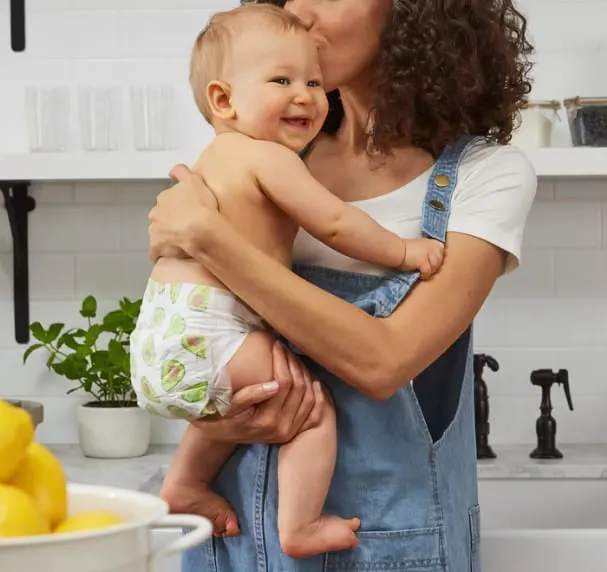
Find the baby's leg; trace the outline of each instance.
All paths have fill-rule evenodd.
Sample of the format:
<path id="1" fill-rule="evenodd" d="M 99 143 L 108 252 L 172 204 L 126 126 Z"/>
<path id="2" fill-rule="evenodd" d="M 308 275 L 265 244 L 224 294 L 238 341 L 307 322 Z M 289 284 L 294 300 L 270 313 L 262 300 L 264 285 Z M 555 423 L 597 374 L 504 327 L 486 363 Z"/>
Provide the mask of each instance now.
<path id="1" fill-rule="evenodd" d="M 236 515 L 225 499 L 211 490 L 211 484 L 216 475 L 236 447 L 229 443 L 211 441 L 205 437 L 202 431 L 190 424 L 183 436 L 163 483 L 160 495 L 168 504 L 172 513 L 198 514 L 206 517 L 212 522 L 215 536 L 233 536 L 240 533 Z"/>
<path id="2" fill-rule="evenodd" d="M 288 555 L 295 558 L 302 558 L 330 551 L 352 549 L 358 545 L 358 539 L 354 532 L 361 525 L 358 518 L 346 519 L 335 516 L 321 514 L 333 474 L 336 456 L 337 442 L 335 410 L 328 395 L 320 424 L 299 434 L 289 443 L 282 446 L 279 455 L 278 470 L 279 492 L 278 524 L 282 549 Z"/>
<path id="3" fill-rule="evenodd" d="M 235 447 L 231 443 L 218 442 L 207 439 L 202 431 L 191 426 L 182 440 L 165 480 L 162 496 L 169 504 L 173 512 L 194 512 L 208 518 L 213 522 L 215 535 L 231 536 L 239 533 L 236 515 L 225 499 L 211 490 L 212 482 L 223 465 L 228 459 Z M 226 370 L 234 392 L 248 385 L 270 381 L 273 377 L 272 347 L 275 340 L 271 335 L 265 332 L 257 331 L 248 335 L 242 345 L 227 365 Z"/>

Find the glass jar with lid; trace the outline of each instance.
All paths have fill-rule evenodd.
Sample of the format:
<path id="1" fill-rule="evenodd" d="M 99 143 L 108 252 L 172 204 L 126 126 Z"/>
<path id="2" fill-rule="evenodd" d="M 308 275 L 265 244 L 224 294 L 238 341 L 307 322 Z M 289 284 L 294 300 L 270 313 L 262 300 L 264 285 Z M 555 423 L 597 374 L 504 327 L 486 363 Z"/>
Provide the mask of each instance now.
<path id="1" fill-rule="evenodd" d="M 523 148 L 550 147 L 551 143 L 553 126 L 556 119 L 558 119 L 558 111 L 561 106 L 560 102 L 555 100 L 547 101 L 529 101 L 525 103 L 520 112 L 521 122 L 519 126 L 513 133 L 511 143 Z"/>
<path id="2" fill-rule="evenodd" d="M 567 110 L 568 119 L 572 142 L 573 146 L 582 146 L 607 147 L 607 98 L 598 98 L 600 97 L 586 98 L 577 97 L 564 100 L 564 105 Z"/>

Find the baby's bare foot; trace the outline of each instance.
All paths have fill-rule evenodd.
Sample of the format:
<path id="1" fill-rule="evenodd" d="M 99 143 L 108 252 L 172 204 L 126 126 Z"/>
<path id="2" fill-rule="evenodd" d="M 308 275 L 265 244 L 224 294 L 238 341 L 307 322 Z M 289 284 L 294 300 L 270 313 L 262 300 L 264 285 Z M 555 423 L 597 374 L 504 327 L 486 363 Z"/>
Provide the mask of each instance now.
<path id="1" fill-rule="evenodd" d="M 360 522 L 359 518 L 345 519 L 330 515 L 322 515 L 316 522 L 291 530 L 280 530 L 280 536 L 281 546 L 285 554 L 293 558 L 304 558 L 323 553 L 351 549 L 358 547 L 358 539 L 354 532 L 359 528 Z"/>
<path id="2" fill-rule="evenodd" d="M 240 534 L 237 518 L 234 511 L 224 498 L 207 488 L 202 493 L 200 502 L 203 512 L 200 513 L 212 522 L 215 536 L 225 537 L 236 536 Z"/>
<path id="3" fill-rule="evenodd" d="M 203 516 L 212 521 L 214 535 L 223 537 L 236 536 L 240 534 L 237 518 L 232 508 L 223 497 L 212 491 L 206 483 L 198 483 L 175 487 L 171 487 L 170 491 L 165 488 L 161 492 L 161 496 L 169 505 L 170 513 L 195 514 Z"/>

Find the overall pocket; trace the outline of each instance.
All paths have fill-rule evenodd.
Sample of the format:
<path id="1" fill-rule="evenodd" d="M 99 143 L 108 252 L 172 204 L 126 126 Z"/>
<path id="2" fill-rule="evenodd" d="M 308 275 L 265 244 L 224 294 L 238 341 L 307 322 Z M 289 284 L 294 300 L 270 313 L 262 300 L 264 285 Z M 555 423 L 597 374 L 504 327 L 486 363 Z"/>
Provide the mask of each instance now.
<path id="1" fill-rule="evenodd" d="M 480 507 L 478 504 L 469 509 L 470 542 L 471 543 L 470 550 L 470 554 L 471 563 L 470 572 L 481 572 L 480 553 L 481 532 L 480 525 Z"/>
<path id="2" fill-rule="evenodd" d="M 360 543 L 358 548 L 348 551 L 328 553 L 325 562 L 325 572 L 350 572 L 356 570 L 371 572 L 396 571 L 419 572 L 446 572 L 445 561 L 443 547 L 444 543 L 442 526 L 430 528 L 412 529 L 393 531 L 366 531 L 358 533 Z"/>

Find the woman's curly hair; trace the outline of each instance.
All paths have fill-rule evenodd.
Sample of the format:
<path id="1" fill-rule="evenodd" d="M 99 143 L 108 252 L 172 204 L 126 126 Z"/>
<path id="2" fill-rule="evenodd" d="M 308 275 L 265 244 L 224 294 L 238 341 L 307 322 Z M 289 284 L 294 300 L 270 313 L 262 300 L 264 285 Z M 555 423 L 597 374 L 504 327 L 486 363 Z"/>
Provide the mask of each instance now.
<path id="1" fill-rule="evenodd" d="M 527 21 L 510 0 L 392 0 L 393 8 L 382 34 L 375 74 L 376 97 L 373 112 L 373 128 L 368 141 L 368 150 L 389 156 L 396 148 L 411 145 L 424 149 L 436 156 L 450 143 L 465 134 L 484 136 L 490 141 L 505 143 L 509 141 L 520 109 L 531 89 L 529 75 L 532 65 L 529 59 L 534 49 L 527 38 Z M 330 112 L 323 130 L 330 133 L 338 129 L 343 113 L 337 92 L 330 95 Z M 270 0 L 274 3 L 284 6 L 284 0 Z"/>

